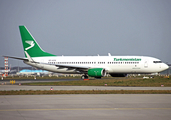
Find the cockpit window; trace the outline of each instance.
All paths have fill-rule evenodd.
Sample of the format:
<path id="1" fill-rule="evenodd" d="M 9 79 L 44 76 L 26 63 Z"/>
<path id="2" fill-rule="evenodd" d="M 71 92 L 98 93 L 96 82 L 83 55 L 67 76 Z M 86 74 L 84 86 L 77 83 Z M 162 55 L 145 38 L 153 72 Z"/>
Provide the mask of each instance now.
<path id="1" fill-rule="evenodd" d="M 162 61 L 153 61 L 153 63 L 162 63 Z"/>

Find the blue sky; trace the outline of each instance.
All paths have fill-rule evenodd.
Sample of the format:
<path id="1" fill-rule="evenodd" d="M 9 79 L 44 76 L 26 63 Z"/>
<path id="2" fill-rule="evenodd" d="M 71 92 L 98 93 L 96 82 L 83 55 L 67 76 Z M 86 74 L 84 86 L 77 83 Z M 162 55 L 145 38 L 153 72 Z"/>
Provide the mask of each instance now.
<path id="1" fill-rule="evenodd" d="M 25 25 L 29 30 L 44 51 L 57 55 L 71 56 L 98 55 L 107 55 L 109 52 L 113 55 L 131 55 L 150 56 L 158 58 L 165 62 L 171 63 L 171 56 L 170 52 L 171 48 L 171 0 L 47 0 L 0 0 L 0 38 L 1 42 L 0 47 L 0 56 L 7 55 L 20 57 L 24 57 L 24 53 L 18 26 L 21 25 Z M 27 66 L 21 61 L 9 59 L 9 63 L 12 67 L 20 65 L 21 66 Z M 0 59 L 0 67 L 4 67 L 4 61 L 2 56 Z"/>

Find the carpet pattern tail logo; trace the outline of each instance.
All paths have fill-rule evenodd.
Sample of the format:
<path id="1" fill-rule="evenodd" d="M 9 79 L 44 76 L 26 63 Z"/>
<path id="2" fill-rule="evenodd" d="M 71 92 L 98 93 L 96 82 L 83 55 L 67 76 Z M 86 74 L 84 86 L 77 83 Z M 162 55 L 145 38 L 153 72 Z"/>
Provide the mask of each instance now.
<path id="1" fill-rule="evenodd" d="M 24 41 L 31 46 L 28 47 L 24 49 L 27 50 L 33 47 L 34 47 L 35 44 L 34 41 Z"/>

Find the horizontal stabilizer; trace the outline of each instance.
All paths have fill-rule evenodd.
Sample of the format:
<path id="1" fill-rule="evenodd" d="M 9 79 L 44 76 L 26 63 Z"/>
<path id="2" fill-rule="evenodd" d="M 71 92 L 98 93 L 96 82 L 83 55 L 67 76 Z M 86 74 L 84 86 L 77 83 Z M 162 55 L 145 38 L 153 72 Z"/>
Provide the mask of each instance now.
<path id="1" fill-rule="evenodd" d="M 22 58 L 9 56 L 2 56 L 5 57 L 16 59 L 21 60 L 28 61 L 28 58 Z"/>

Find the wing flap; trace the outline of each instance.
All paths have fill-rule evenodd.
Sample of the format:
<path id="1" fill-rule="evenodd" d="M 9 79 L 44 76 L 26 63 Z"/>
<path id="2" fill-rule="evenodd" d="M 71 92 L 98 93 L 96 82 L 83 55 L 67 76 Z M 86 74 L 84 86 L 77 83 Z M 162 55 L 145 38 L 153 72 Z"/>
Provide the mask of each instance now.
<path id="1" fill-rule="evenodd" d="M 69 65 L 55 64 L 56 67 L 60 67 L 58 69 L 66 68 L 71 69 L 85 69 L 83 70 L 90 68 L 86 66 L 79 66 Z"/>

